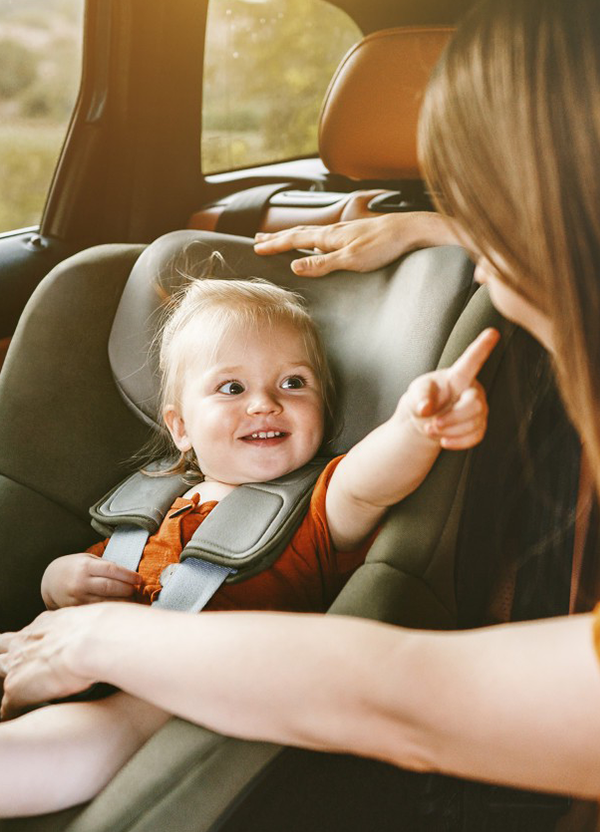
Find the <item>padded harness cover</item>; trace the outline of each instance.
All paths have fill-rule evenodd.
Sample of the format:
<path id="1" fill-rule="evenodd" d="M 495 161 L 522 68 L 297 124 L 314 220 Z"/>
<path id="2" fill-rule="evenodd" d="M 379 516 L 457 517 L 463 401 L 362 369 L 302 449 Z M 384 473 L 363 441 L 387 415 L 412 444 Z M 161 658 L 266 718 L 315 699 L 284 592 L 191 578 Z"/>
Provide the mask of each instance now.
<path id="1" fill-rule="evenodd" d="M 227 578 L 229 583 L 243 580 L 268 568 L 282 553 L 306 513 L 314 485 L 328 460 L 319 456 L 300 469 L 270 482 L 245 484 L 236 488 L 221 501 L 203 522 L 181 554 L 181 562 L 191 557 L 237 570 Z M 178 475 L 154 477 L 138 472 L 118 485 L 90 509 L 93 527 L 102 534 L 111 535 L 118 525 L 138 526 L 152 534 L 156 532 L 175 498 L 189 489 L 191 485 Z"/>

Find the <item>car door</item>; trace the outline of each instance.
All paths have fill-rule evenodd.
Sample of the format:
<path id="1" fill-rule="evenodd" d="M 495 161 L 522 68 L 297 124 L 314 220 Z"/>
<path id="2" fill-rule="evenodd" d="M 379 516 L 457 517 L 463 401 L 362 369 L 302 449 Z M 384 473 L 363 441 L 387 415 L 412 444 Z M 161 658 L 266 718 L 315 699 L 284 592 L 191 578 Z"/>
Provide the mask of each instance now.
<path id="1" fill-rule="evenodd" d="M 40 232 L 46 198 L 78 93 L 81 69 L 83 0 L 50 0 L 46 3 L 18 3 L 13 0 L 2 0 L 0 6 L 0 222 L 0 365 L 25 302 L 41 278 L 53 264 L 70 252 L 71 247 L 59 240 L 46 238 Z"/>

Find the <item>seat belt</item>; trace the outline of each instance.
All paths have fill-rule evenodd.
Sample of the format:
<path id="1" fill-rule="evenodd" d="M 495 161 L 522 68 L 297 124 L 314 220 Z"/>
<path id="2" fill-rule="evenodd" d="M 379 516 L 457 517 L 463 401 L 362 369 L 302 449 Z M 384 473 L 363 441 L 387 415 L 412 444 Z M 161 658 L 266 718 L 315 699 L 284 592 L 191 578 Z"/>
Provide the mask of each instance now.
<path id="1" fill-rule="evenodd" d="M 329 459 L 318 457 L 302 468 L 271 482 L 240 485 L 219 502 L 199 527 L 181 554 L 179 563 L 168 567 L 161 578 L 163 587 L 154 606 L 196 613 L 204 607 L 225 580 L 236 581 L 245 579 L 266 569 L 280 556 L 306 513 L 315 483 Z M 104 534 L 112 534 L 103 557 L 136 572 L 149 536 L 156 532 L 175 498 L 189 489 L 189 485 L 178 475 L 154 477 L 138 472 L 113 489 L 90 509 L 94 528 Z"/>
<path id="2" fill-rule="evenodd" d="M 294 187 L 293 183 L 279 183 L 275 184 L 271 183 L 246 189 L 234 195 L 220 214 L 215 227 L 216 232 L 251 237 L 259 230 L 262 217 L 271 197 L 278 192 Z"/>

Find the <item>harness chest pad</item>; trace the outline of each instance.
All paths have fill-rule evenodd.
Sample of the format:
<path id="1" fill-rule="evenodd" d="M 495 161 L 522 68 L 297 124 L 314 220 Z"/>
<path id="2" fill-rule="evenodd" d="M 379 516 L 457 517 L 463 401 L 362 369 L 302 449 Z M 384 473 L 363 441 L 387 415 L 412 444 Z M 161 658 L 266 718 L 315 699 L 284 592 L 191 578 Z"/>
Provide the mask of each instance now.
<path id="1" fill-rule="evenodd" d="M 231 583 L 238 582 L 267 569 L 282 553 L 306 514 L 315 483 L 329 459 L 318 457 L 300 469 L 270 482 L 240 485 L 219 502 L 199 527 L 181 554 L 180 563 L 193 558 L 233 570 L 226 580 Z M 115 487 L 90 509 L 92 527 L 102 534 L 110 537 L 118 526 L 134 526 L 154 535 L 176 497 L 188 491 L 191 486 L 178 475 L 155 477 L 137 472 Z"/>

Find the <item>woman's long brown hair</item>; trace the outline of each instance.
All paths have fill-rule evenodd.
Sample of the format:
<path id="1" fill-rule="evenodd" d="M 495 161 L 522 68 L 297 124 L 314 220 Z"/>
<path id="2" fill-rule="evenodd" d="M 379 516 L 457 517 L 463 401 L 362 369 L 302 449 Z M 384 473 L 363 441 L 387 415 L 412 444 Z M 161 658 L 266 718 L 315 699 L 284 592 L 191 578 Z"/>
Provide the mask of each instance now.
<path id="1" fill-rule="evenodd" d="M 473 9 L 449 46 L 430 83 L 422 111 L 419 134 L 421 160 L 431 191 L 441 211 L 457 219 L 480 251 L 495 265 L 504 281 L 549 316 L 553 327 L 556 369 L 564 403 L 586 447 L 600 494 L 600 8 L 597 0 L 484 0 Z"/>

